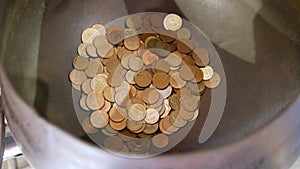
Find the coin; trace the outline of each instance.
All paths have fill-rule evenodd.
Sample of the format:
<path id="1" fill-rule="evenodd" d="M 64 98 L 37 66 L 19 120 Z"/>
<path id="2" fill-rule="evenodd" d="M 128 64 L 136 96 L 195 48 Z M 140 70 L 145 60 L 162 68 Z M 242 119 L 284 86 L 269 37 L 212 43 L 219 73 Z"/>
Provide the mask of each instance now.
<path id="1" fill-rule="evenodd" d="M 121 122 L 125 117 L 123 114 L 119 113 L 115 107 L 112 107 L 109 112 L 109 116 L 112 121 L 117 122 Z"/>
<path id="2" fill-rule="evenodd" d="M 77 84 L 72 83 L 72 87 L 76 90 L 80 91 L 80 85 L 75 85 Z"/>
<path id="3" fill-rule="evenodd" d="M 83 82 L 81 86 L 81 89 L 83 93 L 87 94 L 92 91 L 91 86 L 90 88 L 90 83 L 91 79 L 87 79 L 84 81 Z"/>
<path id="4" fill-rule="evenodd" d="M 86 48 L 88 44 L 84 43 L 81 43 L 78 47 L 77 52 L 79 56 L 82 56 L 88 58 L 89 57 L 86 52 Z"/>
<path id="5" fill-rule="evenodd" d="M 99 130 L 97 128 L 93 127 L 91 123 L 90 124 L 90 120 L 89 117 L 86 117 L 82 122 L 81 124 L 82 128 L 86 134 L 92 134 L 90 135 L 96 134 Z"/>
<path id="6" fill-rule="evenodd" d="M 136 29 L 130 28 L 126 28 L 128 29 L 124 29 L 123 33 L 125 38 L 132 36 L 138 35 L 138 31 Z"/>
<path id="7" fill-rule="evenodd" d="M 123 145 L 123 147 L 120 151 L 120 153 L 124 154 L 128 154 L 129 152 L 129 150 L 127 146 L 125 145 Z"/>
<path id="8" fill-rule="evenodd" d="M 208 66 L 207 66 L 203 68 L 199 68 L 202 70 L 203 74 L 203 80 L 208 80 L 212 78 L 214 73 L 214 71 L 212 67 Z"/>
<path id="9" fill-rule="evenodd" d="M 90 85 L 91 83 L 91 89 L 94 90 L 102 91 L 104 90 L 107 85 L 108 87 L 107 80 L 108 76 L 104 74 L 99 74 L 97 75 L 92 79 Z"/>
<path id="10" fill-rule="evenodd" d="M 104 129 L 110 133 L 115 134 L 119 133 L 120 132 L 114 129 L 109 125 L 106 125 Z"/>
<path id="11" fill-rule="evenodd" d="M 149 31 L 151 31 L 152 30 L 151 17 L 150 15 L 147 15 L 143 17 L 143 23 L 142 24 L 143 28 L 144 28 Z"/>
<path id="12" fill-rule="evenodd" d="M 70 81 L 76 85 L 81 85 L 83 81 L 87 79 L 87 77 L 84 71 L 81 71 L 74 69 L 70 72 L 69 77 Z"/>
<path id="13" fill-rule="evenodd" d="M 187 111 L 184 109 L 180 109 L 179 115 L 182 119 L 186 120 L 190 120 L 194 117 L 195 111 Z"/>
<path id="14" fill-rule="evenodd" d="M 108 58 L 112 57 L 114 53 L 113 52 L 114 48 L 113 47 L 110 43 L 106 42 L 105 42 L 102 44 L 97 46 L 97 47 L 96 51 L 98 55 L 102 58 Z"/>
<path id="15" fill-rule="evenodd" d="M 123 31 L 114 29 L 114 30 L 111 31 L 106 33 L 108 42 L 109 42 L 113 45 L 117 45 L 119 43 L 123 41 L 124 37 Z"/>
<path id="16" fill-rule="evenodd" d="M 194 49 L 194 50 L 192 54 L 192 58 L 195 60 L 195 64 L 201 67 L 207 66 L 209 62 L 209 56 L 207 50 L 204 48 L 198 48 Z"/>
<path id="17" fill-rule="evenodd" d="M 97 30 L 101 35 L 105 35 L 106 33 L 105 27 L 101 24 L 95 24 L 91 27 Z"/>
<path id="18" fill-rule="evenodd" d="M 91 44 L 92 43 L 94 38 L 99 35 L 100 35 L 99 31 L 95 30 L 97 29 L 92 28 L 88 28 L 84 30 L 82 34 L 82 41 L 83 43 L 87 43 Z"/>
<path id="19" fill-rule="evenodd" d="M 169 123 L 167 124 L 165 124 L 166 125 L 167 126 L 171 126 L 171 124 L 168 119 L 169 119 L 169 116 L 166 116 L 166 117 L 160 120 L 159 123 L 159 128 L 161 132 L 168 135 L 172 134 L 171 132 L 167 131 L 166 127 L 165 129 L 164 122 L 165 123 Z"/>
<path id="20" fill-rule="evenodd" d="M 159 113 L 156 109 L 150 108 L 146 110 L 146 113 L 145 122 L 149 124 L 155 124 L 159 119 Z"/>
<path id="21" fill-rule="evenodd" d="M 169 85 L 170 79 L 169 75 L 167 73 L 163 72 L 158 72 L 154 74 L 152 80 L 153 85 L 157 88 L 160 89 L 164 89 Z"/>
<path id="22" fill-rule="evenodd" d="M 111 107 L 111 103 L 110 102 L 105 100 L 104 103 L 105 101 L 104 105 L 100 110 L 107 113 L 107 111 L 108 113 Z"/>
<path id="23" fill-rule="evenodd" d="M 182 21 L 181 17 L 176 14 L 169 14 L 166 16 L 165 17 L 163 21 L 164 27 L 167 31 L 168 30 L 176 31 L 182 27 Z"/>
<path id="24" fill-rule="evenodd" d="M 132 57 L 128 62 L 128 64 L 129 68 L 133 71 L 137 71 L 135 72 L 142 70 L 144 66 L 142 59 L 138 57 Z"/>
<path id="25" fill-rule="evenodd" d="M 184 54 L 182 56 L 183 63 L 187 64 L 188 65 L 193 66 L 194 64 L 194 60 L 192 59 L 193 58 L 188 55 Z"/>
<path id="26" fill-rule="evenodd" d="M 175 111 L 174 111 L 170 113 L 170 119 L 169 119 L 172 125 L 173 126 L 177 128 L 179 128 L 183 127 L 187 124 L 187 120 L 182 119 L 179 115 L 178 111 L 175 112 L 178 113 L 174 116 L 172 116 Z M 171 129 L 168 130 L 171 131 Z"/>
<path id="27" fill-rule="evenodd" d="M 82 95 L 79 102 L 81 108 L 86 111 L 90 111 L 91 110 L 87 107 L 86 102 L 86 97 L 88 97 L 84 94 L 82 94 Z"/>
<path id="28" fill-rule="evenodd" d="M 112 87 L 108 86 L 106 86 L 103 91 L 103 95 L 106 100 L 110 102 L 114 102 L 115 100 L 114 99 L 115 95 L 115 91 Z"/>
<path id="29" fill-rule="evenodd" d="M 145 124 L 144 122 L 138 121 L 127 120 L 127 128 L 132 132 L 134 132 L 142 129 Z"/>
<path id="30" fill-rule="evenodd" d="M 177 39 L 177 48 L 180 52 L 185 53 L 190 53 L 192 50 L 192 45 L 190 40 L 188 39 Z"/>
<path id="31" fill-rule="evenodd" d="M 158 129 L 158 123 L 153 123 L 155 124 L 146 124 L 146 126 L 143 132 L 146 134 L 154 134 Z"/>
<path id="32" fill-rule="evenodd" d="M 192 82 L 197 83 L 201 82 L 203 78 L 203 73 L 200 68 L 194 67 L 194 80 L 193 78 Z"/>
<path id="33" fill-rule="evenodd" d="M 126 25 L 128 28 L 139 29 L 141 27 L 142 23 L 143 22 L 141 17 L 140 16 L 136 14 L 131 14 L 133 15 L 129 15 L 126 20 Z"/>
<path id="34" fill-rule="evenodd" d="M 100 47 L 104 47 L 102 46 L 105 45 L 107 42 L 108 44 L 108 42 L 105 35 L 99 35 L 94 38 L 93 43 L 96 48 Z"/>
<path id="35" fill-rule="evenodd" d="M 179 70 L 179 74 L 182 79 L 187 81 L 192 80 L 195 76 L 194 77 L 195 71 L 194 67 L 186 65 L 187 64 L 183 64 L 180 68 Z"/>
<path id="36" fill-rule="evenodd" d="M 176 73 L 172 73 L 170 76 L 170 85 L 174 88 L 179 89 L 185 86 L 186 82 L 186 81 L 181 78 L 179 72 L 175 72 Z"/>
<path id="37" fill-rule="evenodd" d="M 150 71 L 144 70 L 142 71 L 141 71 L 135 75 L 134 80 L 137 85 L 141 87 L 146 87 L 150 85 L 152 80 L 152 76 L 151 73 L 148 72 Z"/>
<path id="38" fill-rule="evenodd" d="M 159 14 L 153 14 L 151 15 L 150 16 L 150 20 L 153 27 L 162 27 L 163 23 L 163 19 L 161 15 Z"/>
<path id="39" fill-rule="evenodd" d="M 125 76 L 126 81 L 131 84 L 136 84 L 135 80 L 134 79 L 137 73 L 133 71 L 129 71 L 131 70 L 127 71 L 126 75 Z"/>
<path id="40" fill-rule="evenodd" d="M 101 132 L 106 136 L 110 137 L 111 136 L 115 136 L 116 134 L 108 132 L 104 127 L 102 130 L 101 128 Z M 107 126 L 109 126 L 108 124 Z"/>
<path id="41" fill-rule="evenodd" d="M 184 97 L 186 98 L 181 100 L 181 104 L 184 109 L 188 111 L 195 111 L 198 107 L 198 101 L 194 99 L 191 99 L 191 97 Z"/>
<path id="42" fill-rule="evenodd" d="M 166 60 L 171 67 L 177 67 L 181 65 L 182 61 L 182 57 L 179 51 L 175 51 L 175 52 L 170 53 L 166 59 Z"/>
<path id="43" fill-rule="evenodd" d="M 127 123 L 127 119 L 125 117 L 123 120 L 119 122 L 115 122 L 111 119 L 110 118 L 109 125 L 115 130 L 120 131 L 124 129 L 125 129 Z"/>
<path id="44" fill-rule="evenodd" d="M 165 100 L 166 99 L 171 95 L 172 91 L 172 87 L 170 86 L 167 87 L 167 88 L 160 90 L 162 89 L 157 90 L 162 96 Z"/>
<path id="45" fill-rule="evenodd" d="M 160 33 L 159 31 L 159 36 L 162 41 L 165 42 L 173 42 L 171 41 L 175 40 L 176 36 L 175 32 L 170 30 L 165 30 L 163 29 Z"/>
<path id="46" fill-rule="evenodd" d="M 121 64 L 123 68 L 128 70 L 129 68 L 130 70 L 129 65 L 129 61 L 132 57 L 136 57 L 137 56 L 131 53 L 129 53 L 124 55 L 123 55 L 121 59 Z"/>
<path id="47" fill-rule="evenodd" d="M 155 48 L 149 48 L 149 50 L 150 50 L 154 53 L 164 58 L 169 55 L 170 51 L 170 46 L 169 44 L 165 42 L 160 41 L 155 44 Z"/>
<path id="48" fill-rule="evenodd" d="M 134 140 L 132 139 L 136 138 L 136 134 L 129 131 L 130 130 L 125 129 L 125 130 L 119 132 L 119 136 L 122 140 L 127 141 Z"/>
<path id="49" fill-rule="evenodd" d="M 153 53 L 149 50 L 145 49 L 142 55 L 141 54 L 143 62 L 145 65 L 149 65 L 151 64 L 159 59 L 157 55 Z"/>
<path id="50" fill-rule="evenodd" d="M 124 45 L 127 49 L 132 50 L 136 50 L 138 49 L 140 44 L 140 40 L 138 36 L 131 36 L 124 39 Z"/>
<path id="51" fill-rule="evenodd" d="M 149 88 L 145 89 L 142 93 L 142 99 L 145 103 L 149 104 L 153 104 L 157 102 L 160 98 L 160 93 L 154 88 Z"/>
<path id="52" fill-rule="evenodd" d="M 220 84 L 221 80 L 220 75 L 218 73 L 214 72 L 212 78 L 206 81 L 204 81 L 205 86 L 209 88 L 215 88 Z"/>
<path id="53" fill-rule="evenodd" d="M 115 86 L 115 90 L 116 92 L 120 90 L 130 90 L 130 86 L 132 86 L 126 81 L 122 81 L 120 85 L 116 87 Z"/>
<path id="54" fill-rule="evenodd" d="M 118 151 L 122 150 L 123 146 L 123 142 L 122 139 L 116 136 L 110 136 L 112 137 L 107 137 L 104 141 L 104 147 L 109 150 L 114 151 Z"/>
<path id="55" fill-rule="evenodd" d="M 191 35 L 191 33 L 189 29 L 185 28 L 179 28 L 181 29 L 177 30 L 176 34 L 178 39 L 190 39 Z"/>
<path id="56" fill-rule="evenodd" d="M 118 90 L 120 91 L 116 92 L 115 97 L 115 101 L 117 104 L 118 105 L 121 107 L 124 107 L 122 108 L 126 107 L 126 105 L 129 99 L 129 91 L 127 90 Z"/>
<path id="57" fill-rule="evenodd" d="M 170 69 L 168 62 L 164 60 L 161 59 L 153 63 L 154 65 L 155 70 L 160 71 L 164 71 L 162 72 L 168 73 Z"/>
<path id="58" fill-rule="evenodd" d="M 93 44 L 88 44 L 86 49 L 87 53 L 90 57 L 98 57 L 97 53 L 97 49 L 95 48 Z"/>
<path id="59" fill-rule="evenodd" d="M 130 140 L 128 143 L 128 147 L 132 153 L 141 154 L 146 153 L 150 148 L 150 144 L 151 144 L 149 140 L 150 139 L 144 138 L 137 138 Z"/>
<path id="60" fill-rule="evenodd" d="M 88 67 L 85 69 L 85 72 L 87 76 L 92 77 L 96 76 L 96 75 L 100 70 L 100 72 L 103 71 L 103 66 L 100 61 L 95 59 L 96 60 L 90 60 Z"/>
<path id="61" fill-rule="evenodd" d="M 164 134 L 159 134 L 155 135 L 152 139 L 152 144 L 157 148 L 164 148 L 169 144 L 169 140 L 168 136 L 167 136 Z"/>
<path id="62" fill-rule="evenodd" d="M 140 121 L 144 120 L 144 119 L 146 116 L 146 109 L 144 105 L 140 104 L 132 104 L 129 109 L 128 112 L 128 116 L 131 120 L 136 121 Z"/>
<path id="63" fill-rule="evenodd" d="M 104 111 L 96 110 L 98 111 L 94 111 L 90 116 L 90 121 L 93 127 L 94 126 L 96 128 L 101 128 L 105 127 L 108 123 L 109 118 L 107 114 L 108 113 L 102 112 Z"/>
<path id="64" fill-rule="evenodd" d="M 87 103 L 88 108 L 92 110 L 96 110 L 102 108 L 104 105 L 104 99 L 103 94 L 99 91 L 91 91 L 87 96 L 86 105 Z"/>
<path id="65" fill-rule="evenodd" d="M 160 39 L 155 36 L 150 36 L 146 38 L 145 41 L 145 48 L 156 48 L 156 44 L 161 41 L 160 40 Z"/>
<path id="66" fill-rule="evenodd" d="M 180 106 L 180 102 L 177 96 L 175 95 L 177 94 L 174 94 L 170 96 L 168 100 L 169 100 L 169 104 L 172 109 L 175 110 L 179 110 L 181 105 Z"/>

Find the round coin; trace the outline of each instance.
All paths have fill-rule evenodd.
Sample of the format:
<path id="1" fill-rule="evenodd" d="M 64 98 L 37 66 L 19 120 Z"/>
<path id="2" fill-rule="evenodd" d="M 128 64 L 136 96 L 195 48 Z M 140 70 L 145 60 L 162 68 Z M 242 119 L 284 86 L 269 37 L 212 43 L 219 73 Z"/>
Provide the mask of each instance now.
<path id="1" fill-rule="evenodd" d="M 90 121 L 90 118 L 88 117 L 86 117 L 82 122 L 81 124 L 82 128 L 86 134 L 92 134 L 90 135 L 95 134 L 99 131 L 97 128 L 93 127 Z"/>
<path id="2" fill-rule="evenodd" d="M 185 28 L 180 28 L 176 33 L 178 39 L 190 39 L 191 35 L 191 33 L 189 29 Z"/>
<path id="3" fill-rule="evenodd" d="M 98 111 L 94 111 L 90 116 L 90 121 L 93 127 L 94 126 L 96 128 L 104 128 L 108 123 L 109 118 L 107 113 L 103 112 L 104 111 L 96 110 Z"/>
<path id="4" fill-rule="evenodd" d="M 167 14 L 169 15 L 165 16 L 164 20 L 163 21 L 164 27 L 167 31 L 168 30 L 176 31 L 182 27 L 182 18 L 176 14 Z"/>
<path id="5" fill-rule="evenodd" d="M 142 70 L 144 66 L 142 59 L 138 57 L 132 57 L 128 62 L 128 67 L 133 71 L 137 71 L 135 72 Z"/>
<path id="6" fill-rule="evenodd" d="M 112 128 L 115 130 L 120 131 L 126 128 L 127 120 L 125 117 L 123 120 L 119 122 L 115 122 L 111 120 L 110 119 L 109 124 L 111 127 Z"/>
<path id="7" fill-rule="evenodd" d="M 69 76 L 70 80 L 70 81 L 76 85 L 81 85 L 83 81 L 84 81 L 88 78 L 87 77 L 84 71 L 81 71 L 74 69 L 70 72 Z"/>
<path id="8" fill-rule="evenodd" d="M 221 80 L 221 78 L 219 74 L 215 72 L 214 71 L 212 78 L 206 81 L 204 81 L 205 86 L 209 88 L 215 88 L 220 84 Z"/>
<path id="9" fill-rule="evenodd" d="M 194 59 L 196 65 L 202 67 L 207 66 L 209 62 L 209 56 L 207 50 L 204 48 L 197 48 L 193 51 L 192 56 L 193 60 Z"/>
<path id="10" fill-rule="evenodd" d="M 112 137 L 107 137 L 104 141 L 104 147 L 109 150 L 111 151 L 115 151 L 120 152 L 118 151 L 122 150 L 123 146 L 123 142 L 121 138 L 116 136 L 110 136 Z"/>
<path id="11" fill-rule="evenodd" d="M 146 109 L 144 105 L 140 104 L 132 104 L 129 109 L 128 112 L 128 116 L 131 120 L 136 121 L 140 121 L 144 120 L 144 119 L 146 116 Z"/>
<path id="12" fill-rule="evenodd" d="M 91 81 L 91 89 L 94 90 L 102 91 L 104 90 L 107 85 L 108 87 L 107 81 L 107 77 L 108 79 L 107 75 L 103 74 L 99 74 L 95 76 Z"/>
<path id="13" fill-rule="evenodd" d="M 158 111 L 156 109 L 150 108 L 146 110 L 146 113 L 145 122 L 149 124 L 154 124 L 158 121 L 160 116 Z"/>
<path id="14" fill-rule="evenodd" d="M 174 88 L 179 89 L 185 86 L 186 82 L 186 81 L 181 78 L 179 72 L 175 72 L 176 73 L 172 73 L 170 76 L 170 85 Z"/>
<path id="15" fill-rule="evenodd" d="M 170 79 L 169 75 L 167 73 L 163 72 L 158 72 L 154 74 L 152 80 L 154 86 L 159 89 L 164 89 L 169 85 Z"/>
<path id="16" fill-rule="evenodd" d="M 93 40 L 96 36 L 100 35 L 99 31 L 95 30 L 97 29 L 92 28 L 88 28 L 84 30 L 82 34 L 82 42 L 85 43 L 89 43 L 89 44 L 93 42 Z"/>
<path id="17" fill-rule="evenodd" d="M 152 80 L 152 76 L 150 72 L 146 70 L 144 70 L 140 72 L 135 75 L 134 80 L 137 85 L 141 87 L 146 87 L 150 85 Z"/>
<path id="18" fill-rule="evenodd" d="M 165 147 L 169 144 L 169 140 L 168 136 L 167 136 L 164 134 L 159 134 L 155 135 L 152 139 L 152 143 L 156 148 L 160 148 L 160 149 Z"/>
<path id="19" fill-rule="evenodd" d="M 203 74 L 203 80 L 208 80 L 212 78 L 214 73 L 214 71 L 212 67 L 208 66 L 207 66 L 203 68 L 199 68 L 202 70 Z"/>
<path id="20" fill-rule="evenodd" d="M 115 102 L 116 102 L 118 106 L 122 107 L 126 107 L 126 105 L 129 100 L 129 91 L 127 90 L 118 90 L 120 91 L 116 92 L 115 97 Z"/>
<path id="21" fill-rule="evenodd" d="M 159 127 L 158 128 L 158 123 L 154 123 L 156 124 L 146 124 L 146 126 L 143 132 L 146 134 L 153 134 L 157 131 Z"/>
<path id="22" fill-rule="evenodd" d="M 126 25 L 128 28 L 139 29 L 141 27 L 142 23 L 143 22 L 141 17 L 140 16 L 136 14 L 131 14 L 133 15 L 129 15 L 126 20 Z"/>
<path id="23" fill-rule="evenodd" d="M 104 98 L 102 93 L 99 91 L 91 91 L 87 96 L 86 104 L 91 110 L 95 110 L 100 109 L 103 107 L 105 102 L 104 103 Z"/>
<path id="24" fill-rule="evenodd" d="M 138 36 L 131 36 L 124 39 L 124 46 L 129 50 L 137 50 L 139 48 L 140 44 L 140 40 Z"/>
<path id="25" fill-rule="evenodd" d="M 73 65 L 75 69 L 79 70 L 83 70 L 87 68 L 89 63 L 88 59 L 87 58 L 82 56 L 77 56 L 79 57 L 74 58 L 75 62 L 73 62 Z"/>

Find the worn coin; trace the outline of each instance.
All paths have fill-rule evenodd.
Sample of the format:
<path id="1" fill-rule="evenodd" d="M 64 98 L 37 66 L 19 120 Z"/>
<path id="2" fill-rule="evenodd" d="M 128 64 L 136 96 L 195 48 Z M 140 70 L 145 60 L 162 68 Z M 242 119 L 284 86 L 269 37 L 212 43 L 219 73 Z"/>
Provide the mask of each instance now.
<path id="1" fill-rule="evenodd" d="M 155 135 L 152 139 L 152 144 L 157 148 L 162 148 L 166 147 L 169 143 L 169 139 L 168 136 L 167 136 L 164 134 L 159 134 Z"/>
<path id="2" fill-rule="evenodd" d="M 126 20 L 126 25 L 128 28 L 139 29 L 141 26 L 143 21 L 141 17 L 142 16 L 140 16 L 136 14 L 131 14 L 133 15 L 129 15 Z"/>
<path id="3" fill-rule="evenodd" d="M 170 79 L 169 75 L 167 73 L 163 72 L 158 72 L 154 74 L 152 80 L 153 85 L 157 88 L 160 89 L 164 89 L 169 85 Z"/>
<path id="4" fill-rule="evenodd" d="M 76 85 L 81 85 L 83 81 L 87 79 L 87 77 L 84 71 L 81 71 L 74 69 L 70 72 L 69 76 L 70 80 L 70 81 Z"/>
<path id="5" fill-rule="evenodd" d="M 84 94 L 82 94 L 82 95 L 79 102 L 81 108 L 86 111 L 90 111 L 91 110 L 87 107 L 86 103 L 86 99 L 88 97 Z"/>
<path id="6" fill-rule="evenodd" d="M 108 123 L 109 118 L 107 113 L 99 110 L 95 111 L 90 115 L 90 121 L 92 125 L 96 128 L 104 128 Z"/>
<path id="7" fill-rule="evenodd" d="M 185 28 L 179 28 L 181 29 L 177 30 L 176 34 L 178 39 L 190 39 L 191 35 L 191 33 L 189 29 Z"/>
<path id="8" fill-rule="evenodd" d="M 182 27 L 182 22 L 183 24 L 182 18 L 176 14 L 169 14 L 166 16 L 165 17 L 163 21 L 164 27 L 167 31 L 168 30 L 176 31 Z"/>
<path id="9" fill-rule="evenodd" d="M 214 71 L 212 78 L 206 81 L 204 81 L 205 86 L 209 88 L 215 88 L 220 84 L 221 80 L 221 78 L 219 74 L 215 72 Z"/>
<path id="10" fill-rule="evenodd" d="M 90 85 L 91 83 L 91 89 L 94 90 L 102 91 L 104 90 L 107 85 L 108 87 L 107 80 L 108 76 L 105 74 L 99 74 L 97 75 L 92 79 Z"/>
<path id="11" fill-rule="evenodd" d="M 170 53 L 166 59 L 166 60 L 171 67 L 177 67 L 181 65 L 182 61 L 182 57 L 180 53 L 181 52 L 176 51 L 171 53 Z"/>
<path id="12" fill-rule="evenodd" d="M 140 44 L 140 40 L 138 36 L 130 36 L 124 39 L 124 46 L 129 50 L 137 50 L 139 48 Z"/>
<path id="13" fill-rule="evenodd" d="M 77 52 L 79 56 L 82 56 L 88 58 L 89 57 L 86 52 L 86 48 L 88 44 L 86 43 L 81 43 L 78 47 Z"/>
<path id="14" fill-rule="evenodd" d="M 144 70 L 140 72 L 135 75 L 134 80 L 137 85 L 141 87 L 146 87 L 150 85 L 152 81 L 152 76 L 150 72 L 146 70 Z"/>
<path id="15" fill-rule="evenodd" d="M 209 62 L 209 56 L 208 51 L 204 48 L 198 48 L 194 49 L 194 50 L 192 54 L 192 58 L 194 59 L 196 65 L 200 66 L 201 67 L 207 66 Z"/>
<path id="16" fill-rule="evenodd" d="M 185 86 L 186 82 L 186 81 L 181 78 L 179 72 L 175 72 L 176 73 L 172 73 L 170 76 L 170 85 L 174 88 L 179 89 Z"/>
<path id="17" fill-rule="evenodd" d="M 132 104 L 129 109 L 128 112 L 128 116 L 131 120 L 136 121 L 140 121 L 144 120 L 144 119 L 146 116 L 146 109 L 144 105 L 140 104 L 136 103 L 138 104 Z"/>
<path id="18" fill-rule="evenodd" d="M 158 123 L 153 123 L 155 124 L 146 124 L 146 126 L 143 132 L 146 134 L 153 134 L 157 131 L 159 127 L 158 128 Z"/>
<path id="19" fill-rule="evenodd" d="M 121 149 L 122 151 L 123 146 L 123 142 L 121 138 L 116 136 L 110 136 L 112 137 L 107 137 L 104 141 L 104 147 L 109 150 L 114 151 L 118 151 L 118 153 Z"/>
<path id="20" fill-rule="evenodd" d="M 157 122 L 159 120 L 159 116 L 160 116 L 158 111 L 156 109 L 150 108 L 146 110 L 146 113 L 145 122 L 149 124 L 153 124 Z"/>
<path id="21" fill-rule="evenodd" d="M 203 80 L 208 80 L 212 78 L 214 74 L 214 71 L 212 67 L 208 66 L 207 66 L 203 68 L 199 68 L 202 70 L 203 74 Z"/>
<path id="22" fill-rule="evenodd" d="M 105 102 L 104 103 L 104 98 L 102 93 L 99 91 L 91 91 L 87 96 L 86 105 L 87 105 L 89 109 L 94 110 L 101 109 L 103 107 Z"/>
<path id="23" fill-rule="evenodd" d="M 110 118 L 109 125 L 115 130 L 120 131 L 126 128 L 127 120 L 125 117 L 123 120 L 119 122 L 115 122 L 111 119 Z"/>
<path id="24" fill-rule="evenodd" d="M 90 121 L 90 118 L 88 117 L 86 117 L 82 122 L 81 124 L 82 128 L 86 134 L 92 134 L 90 135 L 96 134 L 99 130 L 97 128 L 93 127 Z"/>
<path id="25" fill-rule="evenodd" d="M 133 71 L 137 71 L 135 72 L 142 70 L 144 66 L 142 59 L 139 57 L 132 57 L 128 62 L 128 67 Z"/>
<path id="26" fill-rule="evenodd" d="M 99 31 L 93 28 L 88 28 L 84 30 L 82 34 L 82 41 L 83 43 L 87 43 L 91 44 L 92 43 L 94 38 L 99 35 L 100 35 Z"/>
<path id="27" fill-rule="evenodd" d="M 118 90 L 120 91 L 116 92 L 115 97 L 115 101 L 117 104 L 118 105 L 121 107 L 126 107 L 126 105 L 129 100 L 129 91 L 127 90 Z"/>

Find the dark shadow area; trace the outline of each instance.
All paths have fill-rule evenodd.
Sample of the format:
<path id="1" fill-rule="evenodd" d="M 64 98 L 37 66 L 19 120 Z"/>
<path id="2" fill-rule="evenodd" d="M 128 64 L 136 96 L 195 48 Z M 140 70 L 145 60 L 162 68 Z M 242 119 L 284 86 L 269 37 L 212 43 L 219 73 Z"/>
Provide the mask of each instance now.
<path id="1" fill-rule="evenodd" d="M 36 94 L 34 104 L 35 109 L 36 107 L 37 112 L 39 112 L 41 116 L 47 119 L 47 115 L 49 115 L 46 113 L 48 101 L 49 95 L 49 91 L 48 87 L 46 83 L 40 79 L 38 79 L 36 85 Z"/>

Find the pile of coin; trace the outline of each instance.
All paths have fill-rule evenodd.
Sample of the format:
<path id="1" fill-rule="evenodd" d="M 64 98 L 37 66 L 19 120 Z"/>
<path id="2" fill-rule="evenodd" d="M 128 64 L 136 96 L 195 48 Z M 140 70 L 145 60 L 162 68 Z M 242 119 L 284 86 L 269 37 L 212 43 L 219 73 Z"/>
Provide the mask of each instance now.
<path id="1" fill-rule="evenodd" d="M 197 42 L 191 39 L 192 35 L 189 29 L 182 27 L 183 21 L 181 17 L 175 14 L 169 14 L 164 17 L 160 14 L 154 14 L 143 16 L 137 14 L 129 15 L 124 26 L 114 25 L 106 28 L 99 23 L 83 31 L 82 36 L 82 42 L 78 47 L 78 56 L 73 59 L 73 68 L 69 75 L 73 88 L 82 92 L 79 103 L 82 109 L 91 113 L 82 121 L 82 128 L 89 135 L 99 134 L 99 129 L 106 137 L 103 142 L 103 146 L 107 149 L 116 152 L 140 154 L 151 153 L 150 148 L 162 149 L 167 147 L 170 141 L 169 136 L 176 132 L 190 121 L 194 121 L 198 116 L 200 99 L 206 88 L 216 88 L 221 82 L 220 76 L 209 65 L 209 54 L 207 50 L 198 46 Z"/>

